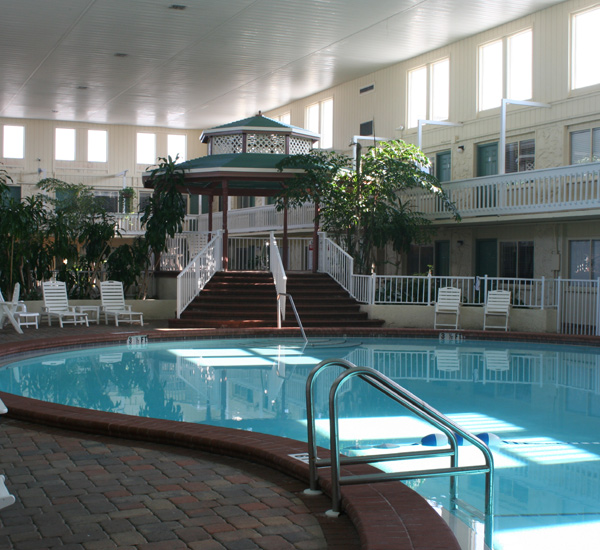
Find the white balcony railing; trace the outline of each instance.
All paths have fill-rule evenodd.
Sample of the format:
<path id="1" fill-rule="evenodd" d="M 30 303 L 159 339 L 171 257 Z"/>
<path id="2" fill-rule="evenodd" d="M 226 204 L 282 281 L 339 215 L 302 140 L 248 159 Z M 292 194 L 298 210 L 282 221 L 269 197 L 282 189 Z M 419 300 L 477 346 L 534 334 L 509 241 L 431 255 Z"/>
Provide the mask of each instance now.
<path id="1" fill-rule="evenodd" d="M 557 168 L 530 171 L 444 183 L 444 188 L 463 219 L 474 216 L 494 215 L 535 214 L 596 208 L 600 208 L 600 163 L 588 163 Z M 439 197 L 416 189 L 406 193 L 414 210 L 424 213 L 429 219 L 439 219 L 450 218 L 452 214 L 445 207 Z"/>
<path id="2" fill-rule="evenodd" d="M 549 213 L 600 208 L 600 162 L 486 177 L 445 183 L 444 188 L 463 219 L 471 217 Z M 228 230 L 230 234 L 280 230 L 283 226 L 283 211 L 277 211 L 274 205 L 230 210 L 228 214 Z M 450 219 L 452 215 L 437 196 L 415 188 L 403 194 L 414 210 L 421 212 L 429 219 Z M 312 229 L 314 221 L 314 204 L 305 205 L 288 211 L 288 229 Z M 143 233 L 140 222 L 141 214 L 116 214 L 117 225 L 123 235 Z M 208 214 L 185 216 L 184 232 L 208 232 Z M 214 212 L 213 217 L 213 230 L 222 229 L 222 212 Z"/>

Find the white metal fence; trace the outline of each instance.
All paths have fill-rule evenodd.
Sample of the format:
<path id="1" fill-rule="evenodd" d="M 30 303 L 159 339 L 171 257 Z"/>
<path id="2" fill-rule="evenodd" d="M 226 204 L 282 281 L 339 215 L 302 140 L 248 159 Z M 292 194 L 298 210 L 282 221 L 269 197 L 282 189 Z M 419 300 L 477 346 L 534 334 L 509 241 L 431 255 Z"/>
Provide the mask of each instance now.
<path id="1" fill-rule="evenodd" d="M 321 234 L 321 254 L 319 270 L 328 273 L 358 301 L 365 304 L 393 304 L 432 305 L 436 302 L 438 289 L 449 286 L 461 289 L 462 303 L 466 305 L 480 305 L 484 303 L 489 290 L 507 290 L 511 292 L 511 303 L 514 308 L 557 309 L 557 332 L 567 334 L 600 335 L 600 279 L 589 281 L 539 278 L 531 279 L 490 277 L 412 276 L 358 275 L 353 273 L 352 259 L 336 244 L 325 235 Z"/>

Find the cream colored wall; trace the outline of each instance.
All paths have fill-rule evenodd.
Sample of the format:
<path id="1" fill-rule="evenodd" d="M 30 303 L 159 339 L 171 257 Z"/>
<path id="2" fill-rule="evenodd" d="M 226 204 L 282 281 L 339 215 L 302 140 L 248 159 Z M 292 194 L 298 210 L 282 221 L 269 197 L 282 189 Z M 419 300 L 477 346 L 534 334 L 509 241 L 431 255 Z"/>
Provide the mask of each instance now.
<path id="1" fill-rule="evenodd" d="M 474 177 L 476 143 L 499 140 L 500 124 L 500 108 L 477 113 L 477 52 L 480 45 L 529 28 L 533 29 L 533 100 L 552 104 L 550 109 L 509 105 L 507 112 L 507 141 L 536 138 L 536 168 L 555 167 L 569 163 L 568 132 L 574 128 L 600 125 L 600 84 L 580 90 L 569 91 L 569 42 L 570 14 L 597 5 L 596 0 L 572 0 L 555 6 L 452 44 L 295 102 L 270 112 L 269 116 L 291 111 L 291 124 L 304 126 L 304 112 L 307 105 L 329 97 L 334 98 L 334 149 L 349 152 L 351 136 L 359 134 L 359 123 L 374 120 L 375 135 L 390 138 L 400 138 L 412 143 L 417 143 L 417 129 L 397 130 L 402 126 L 406 127 L 406 71 L 446 57 L 450 58 L 451 84 L 449 121 L 463 123 L 462 127 L 425 126 L 423 130 L 423 148 L 427 154 L 448 149 L 452 150 L 453 180 Z M 370 84 L 375 84 L 375 91 L 361 95 L 358 90 Z M 457 153 L 459 144 L 465 147 L 464 153 Z"/>
<path id="2" fill-rule="evenodd" d="M 25 159 L 7 159 L 0 157 L 0 160 L 16 184 L 23 184 L 23 197 L 36 192 L 35 184 L 43 177 L 53 177 L 72 183 L 86 183 L 97 189 L 120 189 L 123 185 L 123 177 L 115 175 L 128 169 L 126 182 L 129 187 L 142 188 L 141 175 L 148 166 L 136 164 L 136 134 L 139 132 L 156 133 L 156 149 L 157 157 L 167 157 L 167 134 L 182 134 L 187 136 L 187 159 L 195 158 L 206 154 L 206 146 L 199 143 L 200 130 L 185 130 L 162 128 L 129 126 L 107 125 L 40 120 L 0 118 L 0 126 L 7 125 L 25 126 Z M 76 160 L 71 162 L 67 161 L 55 161 L 54 156 L 54 136 L 56 128 L 72 128 L 76 130 Z M 106 130 L 108 134 L 108 154 L 106 163 L 91 163 L 86 161 L 87 153 L 87 129 L 92 130 Z M 0 131 L 0 153 L 3 136 Z"/>

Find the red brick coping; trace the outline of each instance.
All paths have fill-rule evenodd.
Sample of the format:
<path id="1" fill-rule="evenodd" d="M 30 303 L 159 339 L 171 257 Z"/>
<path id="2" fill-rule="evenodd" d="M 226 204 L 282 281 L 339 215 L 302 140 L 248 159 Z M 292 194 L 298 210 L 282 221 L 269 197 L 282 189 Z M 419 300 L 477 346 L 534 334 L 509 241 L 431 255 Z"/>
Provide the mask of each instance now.
<path id="1" fill-rule="evenodd" d="M 309 478 L 308 465 L 289 455 L 307 452 L 307 445 L 291 439 L 227 428 L 156 419 L 142 418 L 114 413 L 96 411 L 50 403 L 0 392 L 0 397 L 6 405 L 12 418 L 93 434 L 104 435 L 184 447 L 253 461 L 279 470 L 307 483 Z M 359 532 L 362 547 L 367 550 L 459 550 L 459 544 L 446 523 L 420 495 L 398 482 L 385 482 L 374 484 L 347 486 L 342 491 L 342 506 Z M 65 336 L 58 339 L 42 339 L 0 344 L 0 358 L 2 362 L 26 352 L 56 348 L 70 349 L 105 343 L 116 344 L 125 343 L 129 334 L 91 334 L 82 342 L 81 336 Z M 296 329 L 209 330 L 205 329 L 153 330 L 145 332 L 142 327 L 138 333 L 148 334 L 148 341 L 240 337 L 299 336 Z M 478 331 L 460 331 L 469 339 L 495 339 L 600 345 L 600 337 L 572 337 L 562 338 L 555 335 L 491 333 Z M 393 336 L 416 337 L 437 337 L 440 331 L 387 329 L 374 330 L 326 329 L 307 331 L 308 335 L 314 337 L 360 336 L 365 337 Z M 364 473 L 368 465 L 348 467 L 347 472 Z M 321 485 L 327 493 L 330 485 L 327 474 L 322 474 Z"/>

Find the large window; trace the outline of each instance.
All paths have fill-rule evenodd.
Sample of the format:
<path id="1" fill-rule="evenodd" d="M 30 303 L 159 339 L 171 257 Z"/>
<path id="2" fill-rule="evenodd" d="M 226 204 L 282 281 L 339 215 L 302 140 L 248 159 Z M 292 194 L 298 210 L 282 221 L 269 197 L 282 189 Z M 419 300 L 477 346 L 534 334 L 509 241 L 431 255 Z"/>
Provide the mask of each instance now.
<path id="1" fill-rule="evenodd" d="M 570 133 L 570 160 L 571 164 L 594 162 L 600 161 L 600 127 L 576 131 Z"/>
<path id="2" fill-rule="evenodd" d="M 314 146 L 325 149 L 333 147 L 333 99 L 330 98 L 320 102 L 310 105 L 306 109 L 306 128 L 311 131 L 320 134 L 320 141 Z"/>
<path id="3" fill-rule="evenodd" d="M 167 138 L 167 153 L 174 161 L 177 157 L 177 162 L 183 162 L 187 160 L 187 141 L 185 135 L 175 134 L 169 134 Z"/>
<path id="4" fill-rule="evenodd" d="M 408 262 L 408 275 L 422 275 L 427 274 L 432 267 L 434 262 L 434 249 L 433 245 L 423 245 L 411 244 L 407 258 Z"/>
<path id="5" fill-rule="evenodd" d="M 3 129 L 3 158 L 24 159 L 24 126 L 19 126 L 5 125 Z"/>
<path id="6" fill-rule="evenodd" d="M 569 242 L 569 278 L 580 280 L 594 280 L 600 277 L 600 240 L 573 240 Z"/>
<path id="7" fill-rule="evenodd" d="M 447 120 L 449 116 L 449 60 L 448 58 L 415 69 L 408 72 L 408 107 L 407 127 L 411 128 L 418 127 L 418 119 L 439 120 Z"/>
<path id="8" fill-rule="evenodd" d="M 499 270 L 500 277 L 533 278 L 534 268 L 533 258 L 534 248 L 533 241 L 517 241 L 513 242 L 499 242 L 500 261 Z"/>
<path id="9" fill-rule="evenodd" d="M 526 100 L 532 98 L 532 29 L 524 31 L 484 45 L 479 47 L 479 110 L 485 110 L 501 106 L 502 97 L 517 100 Z"/>
<path id="10" fill-rule="evenodd" d="M 157 162 L 156 153 L 156 135 L 153 133 L 137 133 L 137 147 L 136 160 L 137 164 L 153 165 Z"/>
<path id="11" fill-rule="evenodd" d="M 571 69 L 572 67 L 571 82 L 572 89 L 577 89 L 600 83 L 600 64 L 598 61 L 598 53 L 600 49 L 600 7 L 599 7 L 580 13 L 573 15 L 572 20 Z"/>
<path id="12" fill-rule="evenodd" d="M 56 128 L 55 133 L 55 160 L 74 161 L 76 157 L 76 134 L 75 129 L 61 128 Z"/>
<path id="13" fill-rule="evenodd" d="M 107 162 L 107 131 L 101 130 L 88 130 L 88 162 L 99 162 L 103 163 Z"/>

